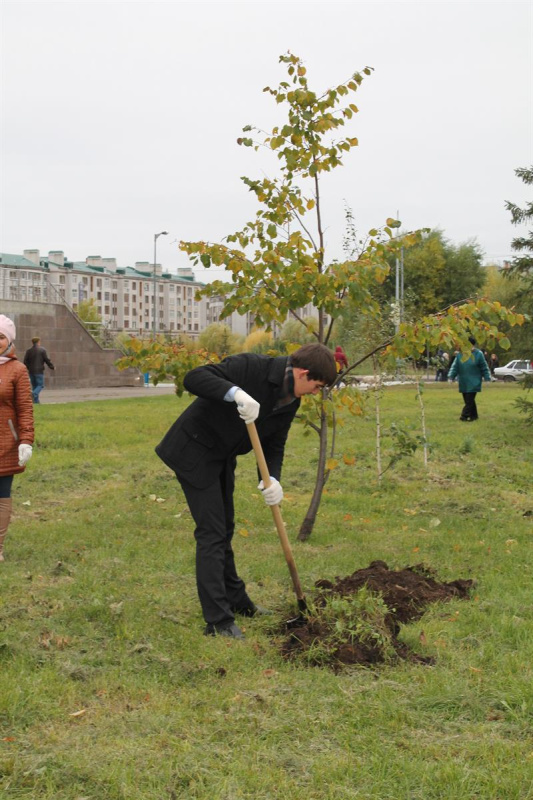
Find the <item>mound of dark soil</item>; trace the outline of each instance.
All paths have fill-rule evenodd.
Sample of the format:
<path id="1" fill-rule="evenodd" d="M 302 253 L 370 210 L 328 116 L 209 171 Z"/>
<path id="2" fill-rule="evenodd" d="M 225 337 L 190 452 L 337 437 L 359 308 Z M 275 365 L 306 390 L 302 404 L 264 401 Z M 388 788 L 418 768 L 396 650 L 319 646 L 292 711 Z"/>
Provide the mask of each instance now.
<path id="1" fill-rule="evenodd" d="M 282 643 L 282 654 L 287 658 L 295 658 L 305 652 L 317 651 L 317 658 L 309 657 L 309 663 L 330 663 L 333 667 L 345 664 L 357 664 L 368 665 L 380 663 L 390 658 L 391 647 L 395 657 L 425 663 L 432 663 L 432 659 L 417 655 L 397 639 L 401 625 L 419 619 L 431 603 L 453 599 L 468 599 L 473 585 L 473 580 L 459 579 L 448 583 L 438 582 L 433 570 L 422 564 L 391 571 L 384 561 L 374 561 L 367 568 L 358 570 L 344 578 L 337 578 L 335 583 L 323 579 L 316 582 L 318 593 L 313 602 L 318 612 L 287 631 L 288 635 Z M 321 619 L 320 610 L 332 596 L 345 597 L 356 594 L 364 585 L 372 594 L 381 595 L 387 608 L 384 623 L 389 635 L 389 651 L 378 641 L 347 641 L 339 643 L 338 636 L 332 635 L 332 626 Z"/>

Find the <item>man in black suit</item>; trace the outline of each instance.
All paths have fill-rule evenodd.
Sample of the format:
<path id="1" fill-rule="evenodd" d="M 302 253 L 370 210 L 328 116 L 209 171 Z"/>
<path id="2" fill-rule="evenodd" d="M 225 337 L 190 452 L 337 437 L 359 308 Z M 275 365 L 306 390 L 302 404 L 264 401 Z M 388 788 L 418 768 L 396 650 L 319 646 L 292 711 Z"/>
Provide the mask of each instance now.
<path id="1" fill-rule="evenodd" d="M 287 434 L 304 394 L 316 394 L 323 388 L 334 383 L 337 373 L 333 353 L 321 343 L 303 346 L 289 357 L 270 357 L 248 353 L 228 357 L 220 363 L 198 367 L 185 375 L 184 388 L 198 397 L 179 417 L 156 448 L 158 456 L 176 473 L 195 523 L 197 588 L 206 624 L 205 635 L 221 635 L 240 639 L 244 636 L 235 622 L 235 613 L 252 616 L 261 611 L 248 596 L 244 582 L 237 574 L 231 542 L 234 531 L 234 476 L 237 456 L 249 452 L 251 445 L 246 424 L 257 421 L 257 429 L 271 477 L 271 485 L 265 490 L 261 482 L 259 486 L 268 505 L 278 505 L 284 496 L 279 482 Z"/>

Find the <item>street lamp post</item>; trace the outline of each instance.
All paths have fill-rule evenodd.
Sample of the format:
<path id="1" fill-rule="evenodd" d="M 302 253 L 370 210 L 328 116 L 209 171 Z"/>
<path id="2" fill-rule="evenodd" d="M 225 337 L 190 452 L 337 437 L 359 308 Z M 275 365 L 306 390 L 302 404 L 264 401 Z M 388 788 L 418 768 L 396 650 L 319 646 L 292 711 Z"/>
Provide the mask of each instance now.
<path id="1" fill-rule="evenodd" d="M 156 272 L 157 256 L 156 258 L 157 241 L 158 237 L 162 235 L 168 235 L 168 231 L 162 231 L 162 232 L 154 234 L 154 252 L 153 275 L 153 335 L 155 339 L 157 332 L 157 324 L 156 317 L 157 313 L 156 280 Z"/>

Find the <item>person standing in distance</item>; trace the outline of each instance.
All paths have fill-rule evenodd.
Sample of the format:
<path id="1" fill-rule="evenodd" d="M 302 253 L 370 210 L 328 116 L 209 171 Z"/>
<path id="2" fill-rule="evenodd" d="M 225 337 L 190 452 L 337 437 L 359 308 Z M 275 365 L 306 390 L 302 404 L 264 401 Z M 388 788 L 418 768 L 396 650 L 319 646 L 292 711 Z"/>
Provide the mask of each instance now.
<path id="1" fill-rule="evenodd" d="M 33 411 L 31 388 L 27 370 L 16 357 L 14 343 L 16 332 L 15 323 L 5 315 L 0 315 L 0 562 L 4 561 L 3 548 L 9 525 L 12 507 L 11 490 L 14 475 L 23 472 L 27 463 L 31 457 L 34 438 Z"/>
<path id="2" fill-rule="evenodd" d="M 291 424 L 300 405 L 300 398 L 307 394 L 316 394 L 336 381 L 337 371 L 333 354 L 325 345 L 308 343 L 289 356 L 271 357 L 250 353 L 229 356 L 218 364 L 209 364 L 192 370 L 185 377 L 183 387 L 197 398 L 179 417 L 156 448 L 156 453 L 175 473 L 184 493 L 195 524 L 197 589 L 206 625 L 205 634 L 243 639 L 243 633 L 235 622 L 236 613 L 248 617 L 265 612 L 248 597 L 244 582 L 237 573 L 232 545 L 235 524 L 233 499 L 237 456 L 248 453 L 252 448 L 246 424 L 255 421 L 271 478 L 271 485 L 265 490 L 261 480 L 259 487 L 267 505 L 278 505 L 284 497 L 280 481 L 285 445 Z"/>
<path id="3" fill-rule="evenodd" d="M 32 347 L 27 350 L 24 357 L 24 363 L 29 373 L 32 389 L 33 403 L 40 404 L 39 396 L 44 386 L 44 367 L 45 363 L 51 370 L 55 370 L 54 366 L 48 357 L 47 351 L 41 345 L 39 336 L 32 338 Z"/>
<path id="4" fill-rule="evenodd" d="M 481 391 L 483 379 L 490 382 L 491 376 L 487 363 L 481 351 L 477 348 L 475 338 L 471 336 L 468 341 L 472 344 L 471 356 L 463 362 L 461 353 L 458 351 L 448 374 L 448 380 L 452 381 L 457 375 L 458 379 L 459 389 L 463 396 L 464 404 L 460 417 L 460 421 L 474 421 L 478 419 L 478 412 L 476 402 L 476 394 Z"/>

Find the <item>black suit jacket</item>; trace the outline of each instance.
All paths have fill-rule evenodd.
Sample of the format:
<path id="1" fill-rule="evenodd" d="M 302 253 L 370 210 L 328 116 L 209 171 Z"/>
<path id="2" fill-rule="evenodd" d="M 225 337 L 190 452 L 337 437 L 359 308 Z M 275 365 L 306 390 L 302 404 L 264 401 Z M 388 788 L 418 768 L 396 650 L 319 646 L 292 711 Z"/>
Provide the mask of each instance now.
<path id="1" fill-rule="evenodd" d="M 260 412 L 256 424 L 271 477 L 280 478 L 285 445 L 289 429 L 300 404 L 299 398 L 274 410 L 282 391 L 288 357 L 275 358 L 247 353 L 228 357 L 220 363 L 196 368 L 187 374 L 184 381 L 185 389 L 198 397 L 179 417 L 156 448 L 156 453 L 176 474 L 197 488 L 205 488 L 216 480 L 225 462 L 252 449 L 246 425 L 239 415 L 235 403 L 225 401 L 224 397 L 231 387 L 238 386 L 260 403 Z"/>

